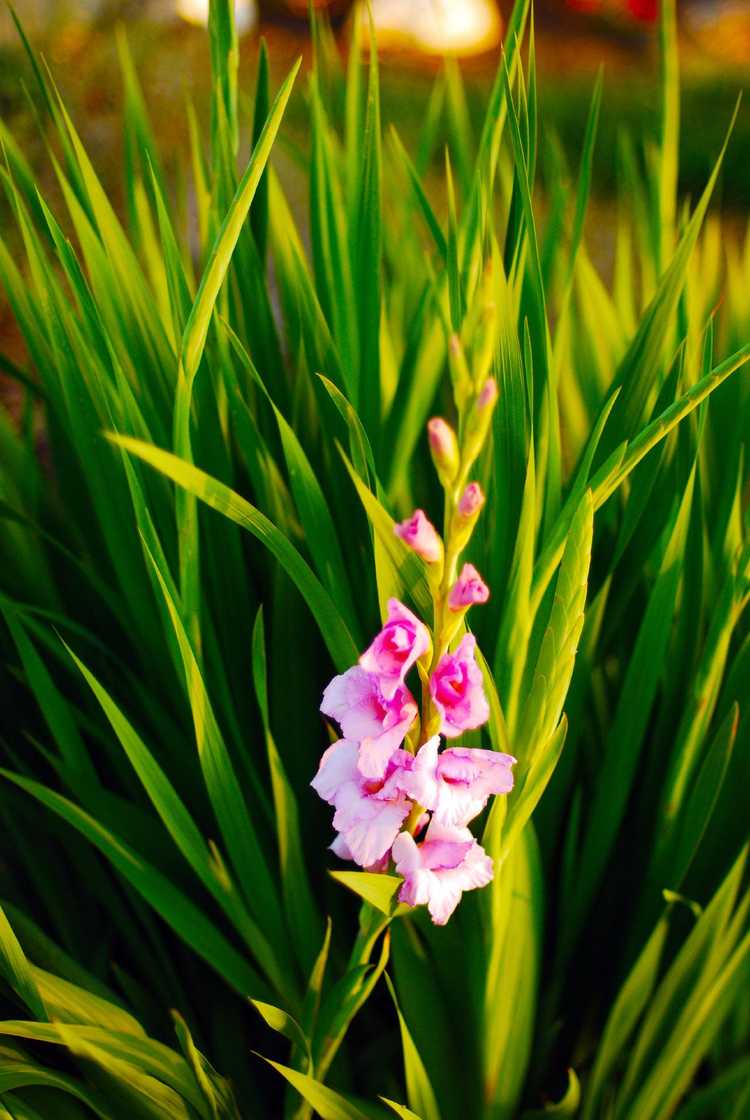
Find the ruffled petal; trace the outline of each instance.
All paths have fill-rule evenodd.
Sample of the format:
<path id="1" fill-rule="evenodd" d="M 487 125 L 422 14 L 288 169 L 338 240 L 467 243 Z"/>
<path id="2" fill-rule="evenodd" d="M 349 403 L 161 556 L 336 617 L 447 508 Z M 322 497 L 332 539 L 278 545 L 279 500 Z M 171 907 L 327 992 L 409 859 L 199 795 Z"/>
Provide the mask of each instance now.
<path id="1" fill-rule="evenodd" d="M 387 699 L 391 699 L 413 665 L 430 647 L 430 637 L 426 627 L 412 612 L 393 597 L 388 603 L 388 614 L 385 624 L 366 651 L 360 656 L 359 663 L 362 668 L 379 676 L 382 694 Z"/>
<path id="2" fill-rule="evenodd" d="M 329 848 L 335 855 L 344 860 L 352 861 L 353 857 L 350 849 L 343 836 L 339 832 L 334 839 Z"/>
<path id="3" fill-rule="evenodd" d="M 405 799 L 401 802 L 379 802 L 369 799 L 367 803 L 367 810 L 360 812 L 357 817 L 348 816 L 345 827 L 339 824 L 337 812 L 334 818 L 334 828 L 340 828 L 354 860 L 363 867 L 368 867 L 376 863 L 390 850 L 410 809 L 410 805 Z"/>
<path id="4" fill-rule="evenodd" d="M 438 750 L 440 741 L 439 736 L 434 736 L 419 749 L 416 756 L 404 765 L 392 780 L 401 790 L 426 809 L 433 809 L 437 796 L 437 772 Z"/>
<path id="5" fill-rule="evenodd" d="M 491 795 L 508 793 L 513 788 L 513 776 L 511 768 L 515 761 L 512 756 L 486 750 L 462 748 L 449 748 L 440 755 L 437 764 L 437 793 L 432 807 L 437 820 L 447 825 L 465 825 L 482 811 Z"/>
<path id="6" fill-rule="evenodd" d="M 322 799 L 333 805 L 341 786 L 356 779 L 358 775 L 357 763 L 358 755 L 358 744 L 342 738 L 329 747 L 322 756 L 317 773 L 310 783 Z"/>
<path id="7" fill-rule="evenodd" d="M 406 689 L 402 690 L 410 698 L 397 706 L 401 718 L 391 724 L 375 736 L 363 738 L 360 744 L 358 763 L 360 772 L 369 780 L 378 780 L 383 778 L 395 751 L 399 749 L 417 714 L 417 706 Z"/>
<path id="8" fill-rule="evenodd" d="M 428 909 L 434 925 L 445 925 L 455 910 L 460 900 L 462 892 L 460 888 L 446 877 L 431 873 L 427 901 Z"/>

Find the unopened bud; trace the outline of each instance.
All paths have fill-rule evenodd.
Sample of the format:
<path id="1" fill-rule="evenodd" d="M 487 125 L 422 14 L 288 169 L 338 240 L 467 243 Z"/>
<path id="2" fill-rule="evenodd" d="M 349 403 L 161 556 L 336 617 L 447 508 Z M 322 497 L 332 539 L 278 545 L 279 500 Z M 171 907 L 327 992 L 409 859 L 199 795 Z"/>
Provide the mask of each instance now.
<path id="1" fill-rule="evenodd" d="M 462 520 L 476 519 L 485 501 L 485 497 L 478 482 L 472 482 L 466 486 L 457 505 L 457 512 Z"/>
<path id="2" fill-rule="evenodd" d="M 485 382 L 477 400 L 477 410 L 484 410 L 493 407 L 497 400 L 499 394 L 496 380 L 493 378 L 488 378 Z"/>
<path id="3" fill-rule="evenodd" d="M 486 603 L 489 597 L 489 589 L 474 566 L 466 562 L 463 567 L 458 579 L 451 588 L 448 598 L 448 606 L 450 611 L 455 612 L 465 611 L 469 606 Z"/>
<path id="4" fill-rule="evenodd" d="M 439 478 L 444 487 L 448 487 L 456 478 L 460 464 L 460 459 L 457 438 L 454 431 L 446 421 L 436 416 L 427 423 L 428 438 L 433 461 Z"/>
<path id="5" fill-rule="evenodd" d="M 494 378 L 488 378 L 484 384 L 469 415 L 467 422 L 464 449 L 464 459 L 465 469 L 469 469 L 480 453 L 486 440 L 489 430 L 493 412 L 498 398 L 498 390 L 497 383 Z"/>
<path id="6" fill-rule="evenodd" d="M 443 555 L 443 543 L 435 528 L 421 509 L 416 509 L 412 517 L 401 523 L 394 526 L 394 532 L 415 552 L 427 562 L 432 564 L 441 560 Z"/>
<path id="7" fill-rule="evenodd" d="M 458 502 L 453 519 L 451 540 L 453 548 L 458 554 L 466 547 L 485 501 L 485 497 L 478 482 L 472 482 L 466 486 Z"/>

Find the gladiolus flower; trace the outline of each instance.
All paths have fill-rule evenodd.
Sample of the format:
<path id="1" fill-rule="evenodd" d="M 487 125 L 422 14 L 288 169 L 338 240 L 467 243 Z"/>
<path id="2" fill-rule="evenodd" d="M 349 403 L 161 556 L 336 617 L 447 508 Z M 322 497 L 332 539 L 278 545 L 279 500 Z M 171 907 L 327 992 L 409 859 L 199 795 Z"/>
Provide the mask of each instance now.
<path id="1" fill-rule="evenodd" d="M 396 777 L 400 788 L 426 809 L 434 813 L 433 819 L 443 824 L 453 826 L 465 826 L 483 810 L 490 796 L 509 793 L 513 787 L 512 767 L 517 760 L 510 755 L 483 749 L 449 748 L 438 755 L 439 737 L 435 736 L 422 746 L 416 756 Z"/>
<path id="2" fill-rule="evenodd" d="M 473 565 L 465 563 L 457 581 L 450 590 L 448 598 L 448 606 L 451 611 L 460 611 L 473 605 L 487 602 L 489 595 L 489 589 L 482 579 L 478 571 Z"/>
<path id="3" fill-rule="evenodd" d="M 340 724 L 344 739 L 359 741 L 359 769 L 366 778 L 378 779 L 383 777 L 389 760 L 395 750 L 400 747 L 418 712 L 416 701 L 405 685 L 398 685 L 390 698 L 385 697 L 380 686 L 380 677 L 355 665 L 344 673 L 333 678 L 324 692 L 320 710 Z"/>
<path id="4" fill-rule="evenodd" d="M 371 781 L 364 777 L 358 768 L 359 744 L 343 738 L 330 746 L 322 756 L 318 771 L 311 784 L 322 799 L 335 806 L 333 826 L 339 834 L 333 842 L 333 850 L 344 858 L 351 858 L 363 867 L 372 867 L 387 854 L 412 806 L 408 797 L 392 786 L 386 790 L 385 784 L 399 765 L 398 758 L 390 763 L 383 780 Z M 396 752 L 398 756 L 408 752 Z"/>
<path id="5" fill-rule="evenodd" d="M 429 563 L 435 563 L 441 559 L 443 552 L 443 545 L 440 537 L 435 528 L 421 509 L 417 509 L 411 517 L 403 522 L 394 526 L 394 532 L 416 553 Z"/>
<path id="6" fill-rule="evenodd" d="M 475 659 L 476 640 L 472 635 L 466 634 L 453 654 L 448 652 L 440 660 L 430 680 L 430 690 L 435 707 L 441 717 L 440 732 L 449 738 L 455 738 L 465 731 L 479 727 L 489 719 L 489 707 L 484 692 L 482 673 Z"/>
<path id="7" fill-rule="evenodd" d="M 392 856 L 398 873 L 405 878 L 399 893 L 399 900 L 411 906 L 427 904 L 433 923 L 444 926 L 457 906 L 463 891 L 485 886 L 493 879 L 493 862 L 467 829 L 451 827 L 439 823 L 433 818 L 421 843 L 417 844 L 410 832 L 401 832 L 393 843 Z"/>
<path id="8" fill-rule="evenodd" d="M 393 698 L 399 686 L 418 659 L 430 650 L 431 640 L 427 628 L 412 612 L 396 599 L 388 600 L 388 614 L 385 624 L 370 646 L 360 657 L 359 664 L 364 670 L 379 675 L 382 694 L 386 700 Z"/>

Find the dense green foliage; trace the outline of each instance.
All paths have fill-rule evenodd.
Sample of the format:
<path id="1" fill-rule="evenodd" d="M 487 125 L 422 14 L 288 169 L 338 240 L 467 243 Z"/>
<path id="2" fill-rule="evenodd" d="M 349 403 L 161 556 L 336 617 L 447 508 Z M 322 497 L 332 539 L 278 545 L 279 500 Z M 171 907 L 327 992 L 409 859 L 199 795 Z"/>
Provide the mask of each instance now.
<path id="1" fill-rule="evenodd" d="M 20 426 L 0 411 L 1 704 L 0 1116 L 20 1118 L 257 1117 L 413 1117 L 452 1120 L 544 1115 L 695 1120 L 748 1114 L 750 930 L 745 866 L 750 745 L 748 474 L 744 452 L 750 432 L 750 237 L 737 246 L 707 212 L 719 165 L 691 210 L 677 198 L 679 89 L 672 0 L 663 9 L 660 144 L 624 143 L 612 282 L 598 275 L 587 250 L 587 208 L 602 86 L 595 87 L 576 181 L 570 188 L 549 144 L 538 159 L 537 87 L 528 3 L 517 2 L 480 137 L 471 135 L 459 70 L 448 65 L 435 86 L 417 150 L 407 153 L 392 122 L 381 125 L 377 64 L 363 65 L 358 33 L 343 65 L 325 25 L 314 25 L 315 65 L 308 77 L 309 148 L 291 153 L 309 181 L 309 221 L 292 214 L 271 157 L 296 69 L 274 97 L 262 53 L 250 119 L 239 109 L 236 41 L 228 0 L 213 0 L 210 40 L 213 87 L 210 139 L 194 128 L 179 183 L 167 182 L 124 41 L 126 223 L 120 223 L 43 65 L 31 56 L 40 114 L 66 213 L 53 214 L 11 134 L 3 127 L 5 220 L 18 226 L 24 260 L 0 243 L 0 277 L 28 348 L 28 369 L 2 364 L 25 388 Z M 425 565 L 393 535 L 393 516 L 439 504 L 423 427 L 433 411 L 450 416 L 451 363 L 495 372 L 501 394 L 478 474 L 489 500 L 470 553 L 493 593 L 472 624 L 485 659 L 493 714 L 483 744 L 517 755 L 516 788 L 483 821 L 483 842 L 496 861 L 495 882 L 468 897 L 444 930 L 393 906 L 394 878 L 347 871 L 328 853 L 330 815 L 307 787 L 327 737 L 317 709 L 324 681 L 351 664 L 377 628 L 389 594 L 426 609 Z M 445 220 L 422 183 L 447 133 Z"/>

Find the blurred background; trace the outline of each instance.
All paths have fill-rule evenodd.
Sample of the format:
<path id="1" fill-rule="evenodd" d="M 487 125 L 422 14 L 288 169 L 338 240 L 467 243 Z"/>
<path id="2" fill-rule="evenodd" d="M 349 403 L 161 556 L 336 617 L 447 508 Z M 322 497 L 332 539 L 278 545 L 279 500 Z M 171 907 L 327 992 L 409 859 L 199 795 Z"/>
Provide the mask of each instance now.
<path id="1" fill-rule="evenodd" d="M 208 0 L 16 0 L 16 10 L 34 46 L 44 55 L 105 175 L 109 144 L 120 144 L 118 120 L 121 93 L 113 25 L 124 25 L 157 133 L 178 143 L 184 130 L 185 95 L 192 97 L 200 117 L 206 107 L 209 73 L 206 40 L 200 29 L 207 15 Z M 560 137 L 565 153 L 575 158 L 582 137 L 594 73 L 603 64 L 605 80 L 602 126 L 597 143 L 598 191 L 605 196 L 614 184 L 616 134 L 626 128 L 637 136 L 655 127 L 657 107 L 655 93 L 658 0 L 535 0 L 535 14 L 542 122 Z M 394 119 L 405 138 L 420 125 L 432 82 L 445 54 L 459 58 L 467 90 L 469 125 L 475 120 L 494 76 L 510 0 L 373 0 L 372 6 L 383 63 L 384 117 Z M 683 93 L 682 186 L 691 195 L 701 188 L 719 146 L 739 89 L 750 85 L 750 0 L 678 0 Z M 299 52 L 308 53 L 307 0 L 236 0 L 237 23 L 241 30 L 242 71 L 249 91 L 259 35 L 267 37 L 274 74 L 281 75 Z M 0 110 L 17 137 L 25 119 L 33 125 L 23 90 L 28 68 L 9 10 L 0 5 Z M 750 107 L 744 106 L 727 162 L 721 196 L 725 205 L 750 208 Z M 347 37 L 353 6 L 348 0 L 314 0 L 315 7 L 329 14 L 336 36 Z"/>
<path id="2" fill-rule="evenodd" d="M 186 101 L 191 101 L 208 140 L 210 70 L 205 25 L 209 0 L 14 0 L 17 13 L 34 47 L 44 55 L 97 169 L 116 205 L 122 203 L 121 83 L 116 28 L 124 28 L 157 138 L 174 163 L 170 170 L 178 179 L 188 147 Z M 594 162 L 593 202 L 586 232 L 593 258 L 605 278 L 611 267 L 619 138 L 625 133 L 640 140 L 658 129 L 658 0 L 534 0 L 541 152 L 563 169 L 577 166 L 594 79 L 600 65 L 604 71 L 604 94 Z M 416 150 L 434 82 L 447 56 L 456 59 L 464 81 L 466 143 L 470 148 L 497 67 L 510 0 L 371 0 L 381 59 L 382 113 L 385 126 L 393 121 L 408 148 Z M 678 0 L 682 95 L 680 190 L 695 199 L 711 170 L 740 91 L 750 86 L 750 0 Z M 240 83 L 250 97 L 260 35 L 268 41 L 273 81 L 279 82 L 300 51 L 309 62 L 311 51 L 307 23 L 307 0 L 235 0 L 241 55 Z M 45 193 L 54 199 L 56 186 L 38 119 L 26 92 L 34 87 L 31 69 L 7 7 L 0 4 L 0 113 L 37 173 Z M 724 236 L 744 233 L 750 208 L 750 99 L 745 95 L 715 200 L 725 213 Z M 275 158 L 300 217 L 306 212 L 306 199 L 299 196 L 304 178 L 294 173 L 306 144 L 304 82 L 298 82 Z M 351 32 L 353 5 L 347 0 L 315 0 L 316 7 L 328 15 L 336 41 L 343 45 Z M 0 300 L 0 352 L 23 357 L 7 307 Z M 440 210 L 440 152 L 433 157 L 436 204 Z"/>

